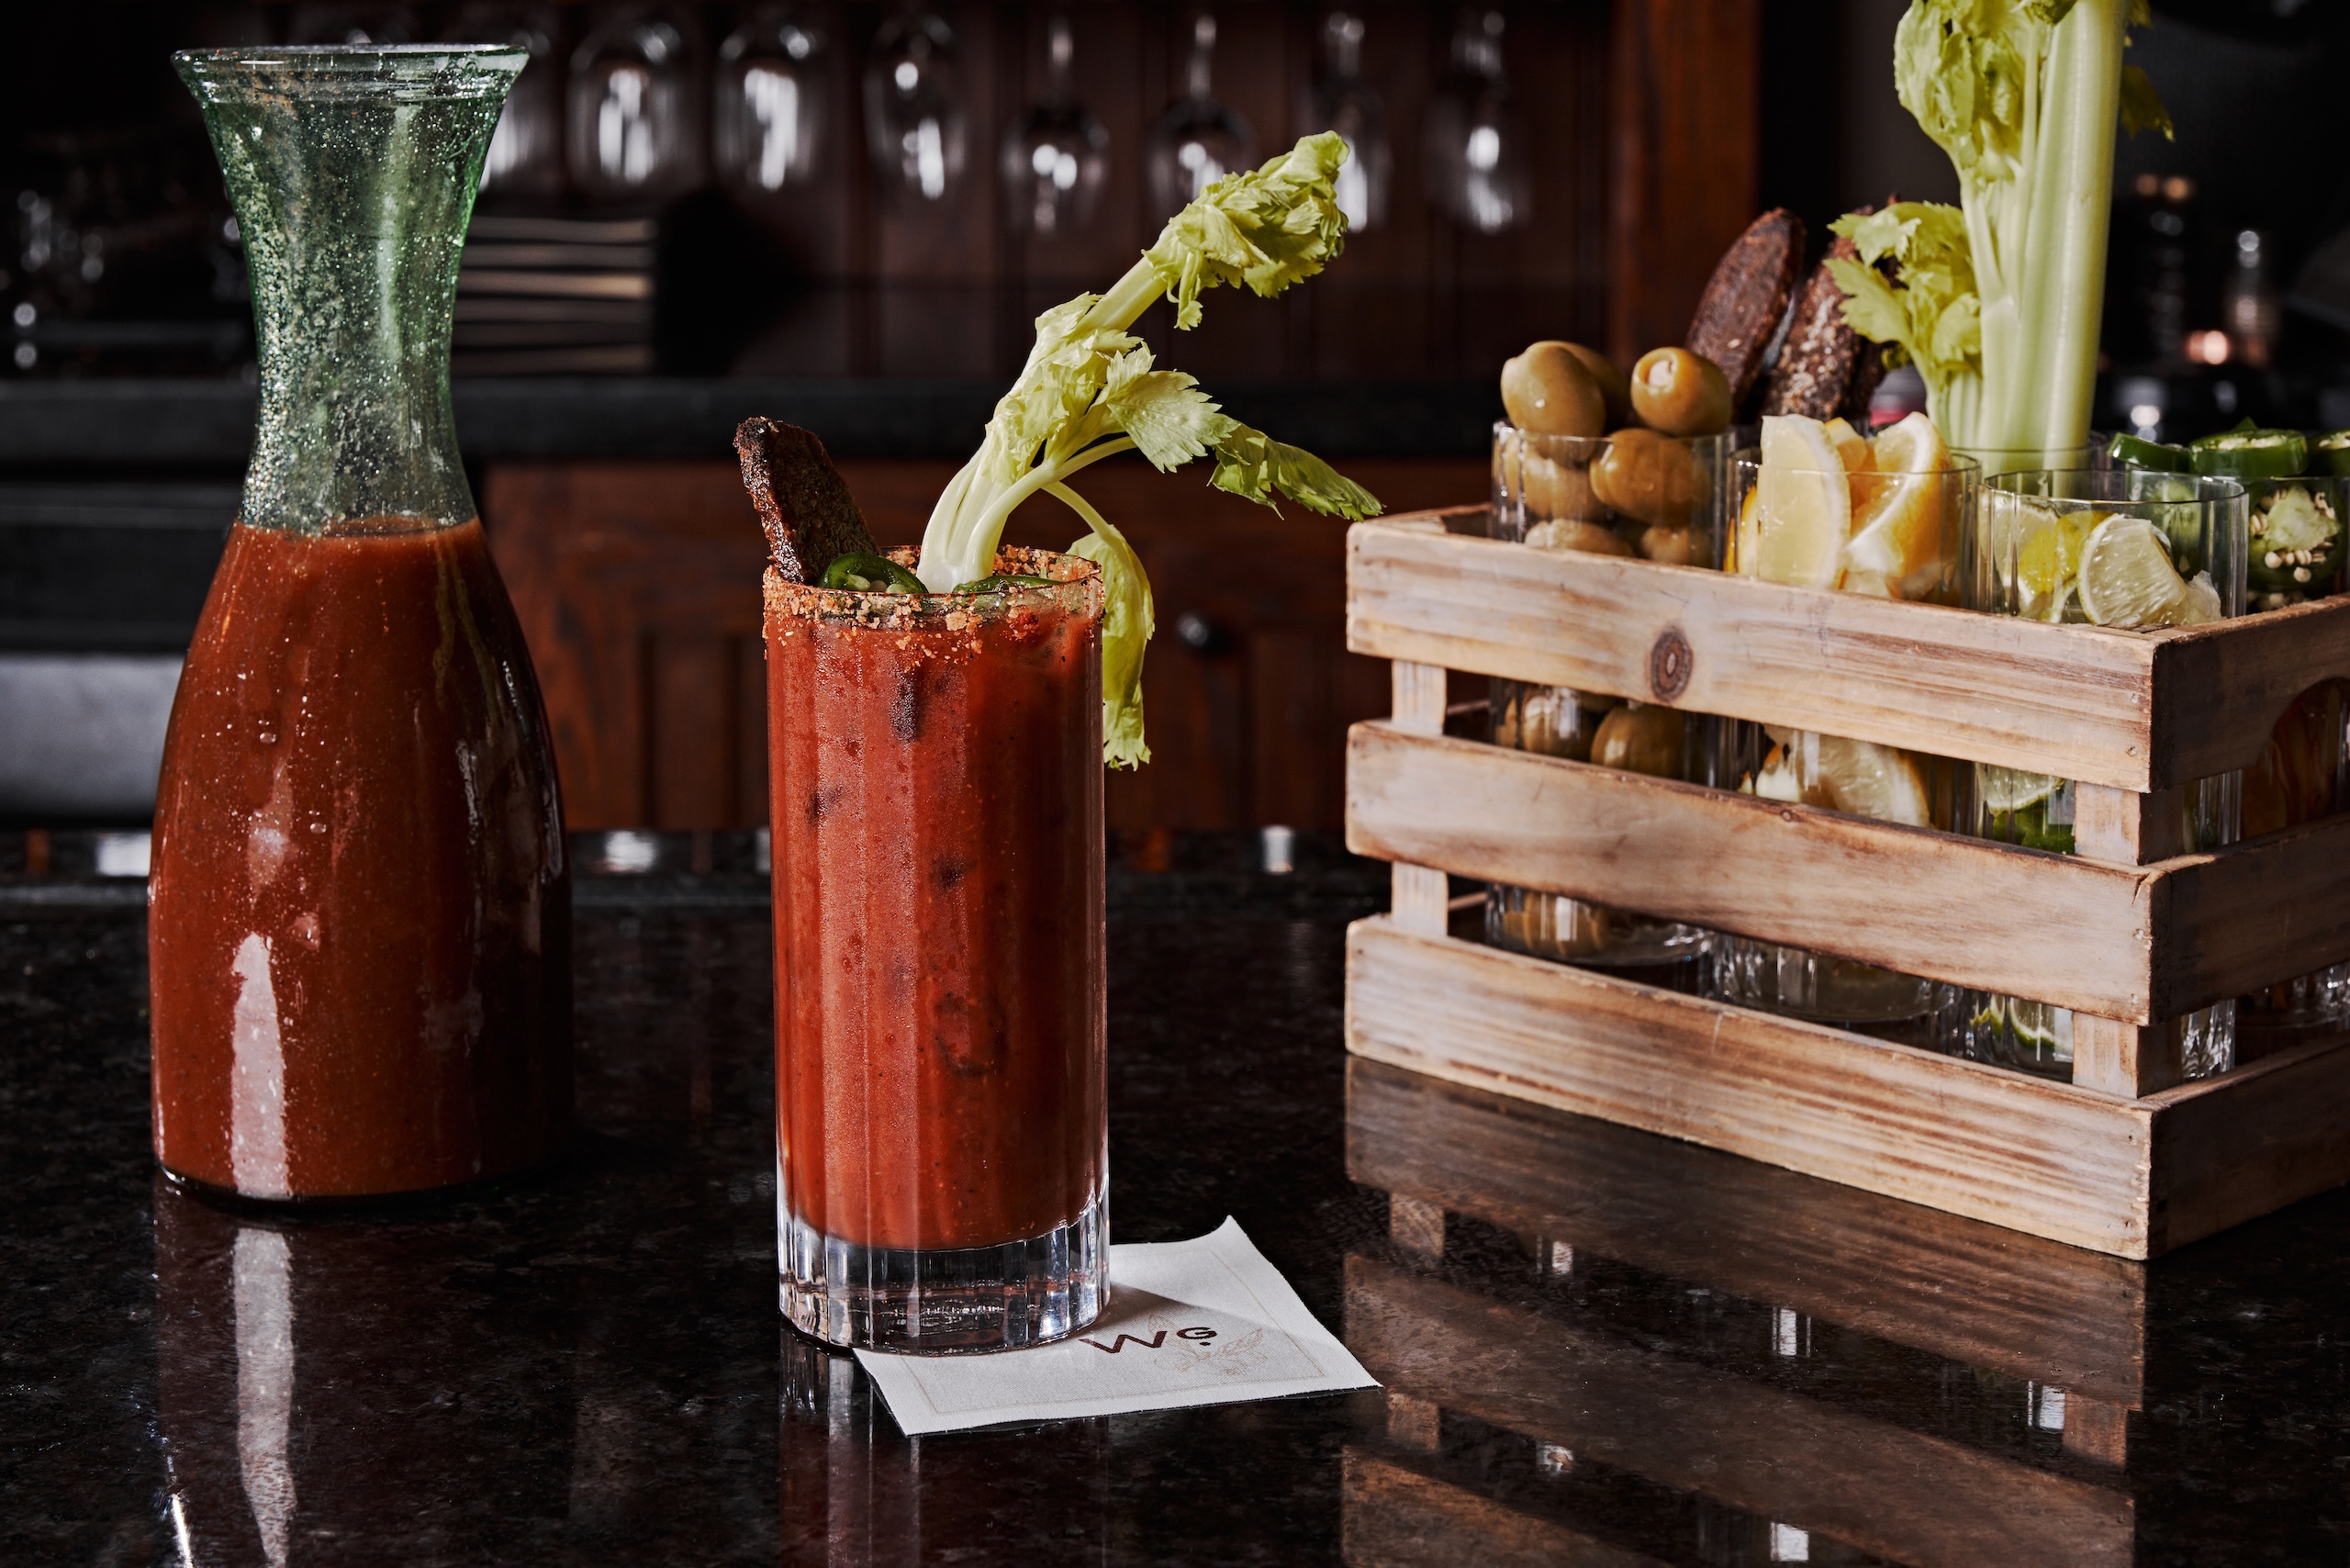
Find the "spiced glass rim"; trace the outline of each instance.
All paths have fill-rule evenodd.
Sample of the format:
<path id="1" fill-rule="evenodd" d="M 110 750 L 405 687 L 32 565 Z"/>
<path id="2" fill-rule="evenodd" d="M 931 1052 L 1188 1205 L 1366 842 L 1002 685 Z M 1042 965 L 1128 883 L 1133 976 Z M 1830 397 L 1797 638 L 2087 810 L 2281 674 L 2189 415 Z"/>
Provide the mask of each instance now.
<path id="1" fill-rule="evenodd" d="M 975 622 L 984 623 L 1049 611 L 1069 614 L 1100 613 L 1105 598 L 1102 570 L 1097 563 L 1074 554 L 1006 545 L 998 551 L 992 570 L 1050 578 L 1046 584 L 1011 584 L 979 593 L 915 594 L 855 590 L 788 580 L 770 564 L 764 577 L 768 622 L 789 619 L 892 630 L 962 630 Z M 881 553 L 910 569 L 919 561 L 919 549 L 901 545 Z"/>

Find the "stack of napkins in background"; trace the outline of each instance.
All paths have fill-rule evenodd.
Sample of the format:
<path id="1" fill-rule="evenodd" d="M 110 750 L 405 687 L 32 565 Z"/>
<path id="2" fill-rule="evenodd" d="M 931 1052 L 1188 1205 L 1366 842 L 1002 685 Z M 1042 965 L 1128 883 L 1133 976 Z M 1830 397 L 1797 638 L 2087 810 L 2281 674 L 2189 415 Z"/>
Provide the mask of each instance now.
<path id="1" fill-rule="evenodd" d="M 1112 1302 L 1100 1319 L 1080 1336 L 1033 1350 L 975 1356 L 911 1356 L 860 1350 L 857 1357 L 905 1433 L 920 1435 L 992 1425 L 1244 1401 L 1377 1386 L 1357 1361 L 1312 1315 L 1233 1219 L 1214 1232 L 1186 1243 L 1113 1245 L 1110 1251 Z"/>

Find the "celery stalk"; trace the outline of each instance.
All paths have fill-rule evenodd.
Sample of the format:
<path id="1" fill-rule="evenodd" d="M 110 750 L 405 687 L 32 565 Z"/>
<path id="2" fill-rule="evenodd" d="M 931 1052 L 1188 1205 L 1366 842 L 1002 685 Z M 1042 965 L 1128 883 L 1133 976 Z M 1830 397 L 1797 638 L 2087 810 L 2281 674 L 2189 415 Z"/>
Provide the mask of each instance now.
<path id="1" fill-rule="evenodd" d="M 2147 21 L 2143 0 L 1914 0 L 1897 31 L 1895 74 L 1899 99 L 1951 158 L 1960 178 L 1961 207 L 1902 202 L 1877 215 L 1846 217 L 1832 227 L 1855 241 L 1860 259 L 1829 263 L 1846 296 L 1845 319 L 1863 335 L 1891 345 L 1919 367 L 1928 385 L 1930 412 L 1951 442 L 1962 448 L 2072 450 L 2088 440 L 2108 232 L 2115 127 L 2170 129 L 2150 83 L 2122 61 L 2129 26 Z M 1899 270 L 1890 282 L 1875 269 L 1887 261 Z"/>
<path id="2" fill-rule="evenodd" d="M 1127 330 L 1162 295 L 1175 302 L 1179 330 L 1199 322 L 1198 294 L 1217 285 L 1242 286 L 1269 297 L 1318 272 L 1342 250 L 1346 221 L 1335 197 L 1334 178 L 1348 153 L 1342 138 L 1325 133 L 1304 138 L 1284 156 L 1219 180 L 1168 223 L 1157 241 L 1105 296 L 1080 295 L 1037 319 L 1037 340 L 1012 388 L 998 404 L 979 449 L 943 491 L 926 525 L 917 573 L 931 592 L 946 592 L 990 575 L 1004 526 L 1020 504 L 1039 494 L 1059 500 L 1086 522 L 1090 532 L 1071 548 L 1102 566 L 1108 601 L 1103 635 L 1105 758 L 1115 767 L 1145 763 L 1140 683 L 1143 652 L 1154 627 L 1148 584 L 1124 536 L 1067 483 L 1102 459 L 1136 450 L 1162 472 L 1214 453 L 1213 486 L 1268 505 L 1282 495 L 1321 511 L 1358 521 L 1381 510 L 1377 498 L 1309 454 L 1283 445 L 1225 415 L 1188 374 L 1153 368 L 1151 351 Z"/>

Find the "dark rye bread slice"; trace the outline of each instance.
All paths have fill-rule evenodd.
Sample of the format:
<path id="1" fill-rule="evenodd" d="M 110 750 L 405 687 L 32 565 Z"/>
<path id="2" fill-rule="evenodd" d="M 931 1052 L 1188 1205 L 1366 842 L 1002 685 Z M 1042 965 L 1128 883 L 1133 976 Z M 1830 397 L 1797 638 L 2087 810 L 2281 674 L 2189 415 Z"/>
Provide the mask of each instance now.
<path id="1" fill-rule="evenodd" d="M 1723 255 L 1701 296 L 1684 346 L 1718 365 L 1730 384 L 1732 409 L 1743 410 L 1762 372 L 1765 354 L 1791 302 L 1802 268 L 1807 236 L 1802 219 L 1785 208 L 1774 208 L 1755 219 Z"/>
<path id="2" fill-rule="evenodd" d="M 1760 411 L 1763 415 L 1796 414 L 1823 420 L 1841 416 L 1864 428 L 1869 403 L 1885 373 L 1883 346 L 1860 337 L 1844 320 L 1844 294 L 1823 260 L 1805 282 L 1779 353 L 1764 378 Z M 1849 260 L 1857 256 L 1857 248 L 1848 237 L 1833 238 L 1825 257 Z M 1854 216 L 1865 216 L 1875 209 L 1863 206 Z"/>
<path id="3" fill-rule="evenodd" d="M 817 580 L 835 557 L 851 553 L 876 553 L 876 545 L 861 513 L 819 439 L 808 431 L 756 415 L 739 425 L 734 440 L 744 484 L 768 539 L 774 566 L 785 580 L 803 583 Z"/>

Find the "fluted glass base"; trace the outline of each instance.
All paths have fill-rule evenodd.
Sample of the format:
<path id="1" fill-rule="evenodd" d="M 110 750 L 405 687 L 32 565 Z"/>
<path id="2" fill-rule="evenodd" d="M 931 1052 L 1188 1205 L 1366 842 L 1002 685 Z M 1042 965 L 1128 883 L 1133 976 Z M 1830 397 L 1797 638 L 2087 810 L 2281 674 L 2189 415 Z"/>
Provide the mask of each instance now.
<path id="1" fill-rule="evenodd" d="M 976 1353 L 1044 1344 L 1080 1331 L 1096 1320 L 1108 1298 L 1106 1197 L 1098 1194 L 1072 1221 L 1037 1237 L 979 1248 L 939 1249 L 871 1248 L 826 1236 L 795 1215 L 779 1214 L 780 1305 L 786 1319 L 806 1335 L 834 1346 L 905 1352 Z"/>

